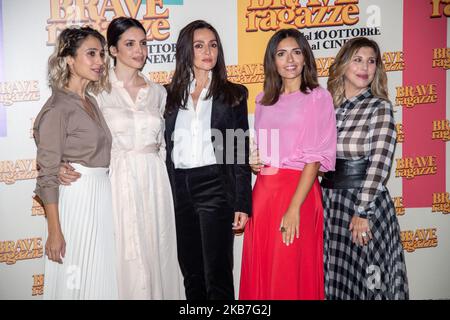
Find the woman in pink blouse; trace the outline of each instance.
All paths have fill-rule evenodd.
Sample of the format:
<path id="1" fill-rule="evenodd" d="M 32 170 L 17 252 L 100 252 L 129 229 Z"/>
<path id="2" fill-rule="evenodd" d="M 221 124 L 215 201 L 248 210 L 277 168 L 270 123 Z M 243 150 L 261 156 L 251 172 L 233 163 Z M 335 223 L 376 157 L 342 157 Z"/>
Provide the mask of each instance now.
<path id="1" fill-rule="evenodd" d="M 312 51 L 306 39 L 297 29 L 283 29 L 273 35 L 267 46 L 264 61 L 265 78 L 264 91 L 256 97 L 255 125 L 257 146 L 259 151 L 260 165 L 253 166 L 258 175 L 253 192 L 253 215 L 249 220 L 245 232 L 241 274 L 240 299 L 324 299 L 323 250 L 323 212 L 321 191 L 317 176 L 319 171 L 325 172 L 334 169 L 336 149 L 336 127 L 334 110 L 331 95 L 318 84 L 316 66 Z"/>

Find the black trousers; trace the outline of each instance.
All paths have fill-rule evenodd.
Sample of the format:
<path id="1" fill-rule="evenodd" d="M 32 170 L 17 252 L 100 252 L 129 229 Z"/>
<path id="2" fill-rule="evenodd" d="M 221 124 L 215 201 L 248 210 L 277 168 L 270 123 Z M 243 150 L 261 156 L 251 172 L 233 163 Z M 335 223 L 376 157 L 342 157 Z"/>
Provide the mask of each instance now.
<path id="1" fill-rule="evenodd" d="M 232 227 L 234 216 L 233 208 L 227 202 L 224 183 L 221 177 L 219 164 L 190 169 L 175 169 L 176 209 L 175 207 L 178 259 L 184 280 L 186 296 L 188 300 L 222 299 L 229 300 L 234 300 L 233 269 L 233 242 L 234 238 Z"/>

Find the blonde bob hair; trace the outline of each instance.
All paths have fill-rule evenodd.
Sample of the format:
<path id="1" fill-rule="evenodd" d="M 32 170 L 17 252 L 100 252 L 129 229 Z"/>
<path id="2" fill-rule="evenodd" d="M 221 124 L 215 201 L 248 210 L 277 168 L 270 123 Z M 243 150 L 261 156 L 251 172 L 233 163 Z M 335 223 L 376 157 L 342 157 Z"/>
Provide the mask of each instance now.
<path id="1" fill-rule="evenodd" d="M 58 37 L 54 53 L 49 57 L 48 64 L 48 76 L 49 86 L 53 88 L 63 89 L 68 85 L 71 75 L 67 60 L 67 56 L 75 57 L 78 49 L 89 36 L 96 38 L 100 41 L 102 48 L 106 48 L 106 40 L 99 32 L 87 26 L 83 27 L 78 27 L 74 26 L 63 30 Z M 86 88 L 87 91 L 95 95 L 104 90 L 110 91 L 110 86 L 108 72 L 109 68 L 108 63 L 108 59 L 106 59 L 102 74 L 99 81 L 91 81 Z"/>
<path id="2" fill-rule="evenodd" d="M 370 87 L 372 94 L 376 97 L 389 101 L 387 85 L 387 78 L 378 44 L 374 41 L 364 37 L 357 37 L 348 41 L 342 46 L 329 70 L 329 76 L 327 86 L 327 88 L 330 92 L 333 98 L 333 103 L 336 108 L 340 106 L 345 99 L 344 79 L 344 75 L 350 62 L 359 49 L 363 47 L 367 47 L 372 48 L 375 54 L 376 62 L 376 69 L 373 81 L 371 82 Z"/>

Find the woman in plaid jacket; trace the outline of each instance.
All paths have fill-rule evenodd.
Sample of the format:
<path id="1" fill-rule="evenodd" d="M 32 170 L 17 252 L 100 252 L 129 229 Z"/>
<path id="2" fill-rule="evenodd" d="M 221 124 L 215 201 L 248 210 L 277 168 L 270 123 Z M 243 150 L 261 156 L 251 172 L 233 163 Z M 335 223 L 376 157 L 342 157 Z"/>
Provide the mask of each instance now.
<path id="1" fill-rule="evenodd" d="M 366 38 L 353 38 L 342 47 L 330 69 L 328 88 L 333 97 L 336 113 L 338 135 L 337 140 L 337 150 L 336 171 L 326 173 L 322 181 L 325 214 L 324 237 L 325 291 L 326 299 L 408 299 L 408 286 L 402 245 L 400 239 L 400 230 L 393 202 L 386 187 L 386 183 L 391 167 L 396 138 L 392 106 L 388 98 L 387 89 L 387 80 L 377 43 Z"/>

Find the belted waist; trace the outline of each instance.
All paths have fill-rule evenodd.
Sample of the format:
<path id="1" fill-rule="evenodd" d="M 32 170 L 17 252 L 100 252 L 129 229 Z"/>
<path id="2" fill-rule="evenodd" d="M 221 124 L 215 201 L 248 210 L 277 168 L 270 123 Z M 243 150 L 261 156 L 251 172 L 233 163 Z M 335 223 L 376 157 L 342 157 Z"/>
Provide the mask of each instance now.
<path id="1" fill-rule="evenodd" d="M 215 175 L 220 174 L 222 166 L 217 164 L 211 164 L 213 165 L 208 165 L 200 167 L 181 169 L 183 168 L 177 168 L 175 169 L 175 173 L 179 175 L 203 176 L 208 175 Z"/>
<path id="2" fill-rule="evenodd" d="M 365 180 L 367 173 L 367 167 L 369 163 L 369 160 L 365 158 L 357 160 L 336 159 L 335 171 L 326 172 L 323 177 L 320 185 L 324 188 L 335 189 L 345 189 L 360 188 Z"/>
<path id="3" fill-rule="evenodd" d="M 136 149 L 124 150 L 122 149 L 118 150 L 114 150 L 113 148 L 112 152 L 113 156 L 115 154 L 119 155 L 122 154 L 147 154 L 158 153 L 160 149 L 160 144 L 151 144 L 153 145 L 149 145 L 141 149 Z"/>

